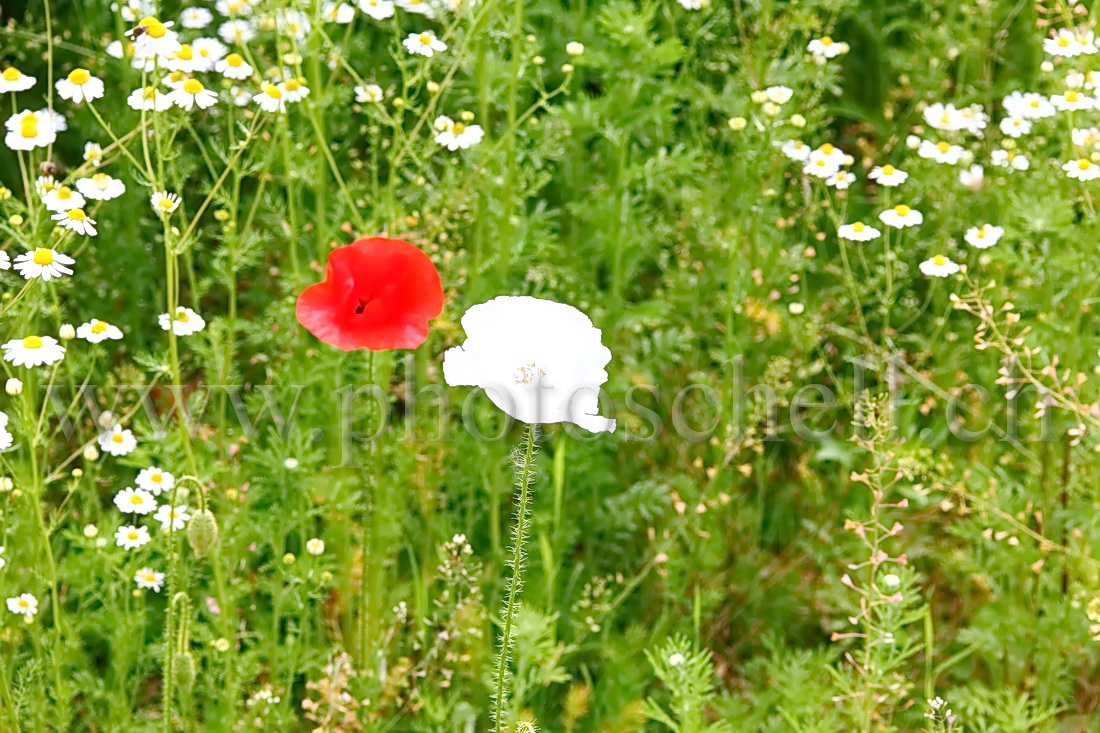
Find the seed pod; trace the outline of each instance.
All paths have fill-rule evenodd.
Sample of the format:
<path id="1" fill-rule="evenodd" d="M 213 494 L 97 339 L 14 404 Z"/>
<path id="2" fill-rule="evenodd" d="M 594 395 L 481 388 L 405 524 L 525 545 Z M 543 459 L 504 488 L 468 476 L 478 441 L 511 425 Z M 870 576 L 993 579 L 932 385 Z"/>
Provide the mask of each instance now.
<path id="1" fill-rule="evenodd" d="M 182 652 L 175 657 L 174 664 L 174 680 L 176 685 L 183 690 L 190 690 L 195 682 L 196 676 L 196 663 L 193 656 L 190 652 Z"/>
<path id="2" fill-rule="evenodd" d="M 199 512 L 191 519 L 187 529 L 187 535 L 190 546 L 195 555 L 200 558 L 205 557 L 217 544 L 219 536 L 218 525 L 214 514 L 207 508 Z"/>

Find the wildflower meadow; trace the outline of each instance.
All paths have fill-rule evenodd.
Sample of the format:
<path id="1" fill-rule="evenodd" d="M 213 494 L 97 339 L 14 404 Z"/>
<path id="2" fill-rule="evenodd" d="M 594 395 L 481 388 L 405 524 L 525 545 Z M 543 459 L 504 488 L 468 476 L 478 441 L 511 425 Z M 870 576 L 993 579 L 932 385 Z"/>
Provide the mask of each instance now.
<path id="1" fill-rule="evenodd" d="M 1094 733 L 1100 729 L 1100 8 L 1083 0 L 121 0 L 10 0 L 0 7 L 0 527 L 0 731 L 420 733 Z"/>

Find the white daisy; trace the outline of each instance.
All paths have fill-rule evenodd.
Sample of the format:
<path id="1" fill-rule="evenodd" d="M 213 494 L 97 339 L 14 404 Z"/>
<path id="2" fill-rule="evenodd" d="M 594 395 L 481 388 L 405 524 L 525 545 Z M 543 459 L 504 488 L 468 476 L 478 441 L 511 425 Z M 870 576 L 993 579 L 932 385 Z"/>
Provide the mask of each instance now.
<path id="1" fill-rule="evenodd" d="M 147 528 L 143 526 L 136 526 L 131 525 L 119 527 L 115 534 L 116 545 L 125 549 L 130 550 L 139 548 L 151 541 L 151 537 Z"/>
<path id="2" fill-rule="evenodd" d="M 255 30 L 253 26 L 249 21 L 241 19 L 225 21 L 218 29 L 218 35 L 225 43 L 236 45 L 245 45 L 254 39 L 255 35 Z"/>
<path id="3" fill-rule="evenodd" d="M 869 178 L 876 181 L 880 185 L 888 187 L 895 187 L 900 185 L 906 181 L 909 174 L 889 164 L 882 166 L 875 166 L 869 174 Z"/>
<path id="4" fill-rule="evenodd" d="M 839 170 L 826 180 L 826 184 L 841 190 L 846 190 L 855 179 L 854 175 L 845 170 Z"/>
<path id="5" fill-rule="evenodd" d="M 167 314 L 158 315 L 158 322 L 161 328 L 167 331 L 170 327 L 177 336 L 190 335 L 202 330 L 205 326 L 205 320 L 192 309 L 184 307 L 178 307 L 174 318 Z"/>
<path id="6" fill-rule="evenodd" d="M 101 98 L 104 93 L 104 83 L 99 79 L 92 76 L 89 71 L 83 68 L 76 68 L 64 79 L 58 80 L 55 85 L 60 98 L 78 103 L 85 100 L 90 101 Z"/>
<path id="7" fill-rule="evenodd" d="M 224 58 L 218 61 L 215 65 L 214 69 L 225 77 L 234 80 L 243 80 L 249 78 L 253 72 L 252 66 L 248 64 L 240 54 L 234 53 L 230 53 Z"/>
<path id="8" fill-rule="evenodd" d="M 61 346 L 55 338 L 48 336 L 29 336 L 21 339 L 14 339 L 5 343 L 1 347 L 4 353 L 4 359 L 16 366 L 24 366 L 33 367 L 41 365 L 50 365 L 60 360 L 65 355 L 65 347 Z"/>
<path id="9" fill-rule="evenodd" d="M 767 100 L 775 104 L 784 104 L 792 98 L 793 94 L 793 90 L 787 86 L 773 86 L 769 87 L 764 90 Z"/>
<path id="10" fill-rule="evenodd" d="M 25 110 L 8 118 L 5 124 L 8 131 L 4 142 L 10 149 L 15 150 L 29 151 L 39 147 L 46 147 L 53 143 L 56 139 L 57 128 L 48 114 L 44 111 L 33 112 L 29 110 Z"/>
<path id="11" fill-rule="evenodd" d="M 155 8 L 152 3 L 145 0 L 128 0 L 123 3 L 115 2 L 111 4 L 112 11 L 119 12 L 123 20 L 127 22 L 133 22 L 154 12 Z"/>
<path id="12" fill-rule="evenodd" d="M 68 211 L 56 213 L 52 215 L 52 219 L 56 222 L 58 226 L 68 229 L 82 235 L 95 236 L 97 232 L 95 228 L 96 221 L 90 218 L 82 208 L 76 208 Z"/>
<path id="13" fill-rule="evenodd" d="M 933 160 L 938 163 L 954 165 L 959 163 L 963 155 L 964 151 L 962 147 L 943 141 L 936 143 L 926 140 L 921 142 L 918 152 L 920 157 Z"/>
<path id="14" fill-rule="evenodd" d="M 228 52 L 228 48 L 221 42 L 215 38 L 203 37 L 194 40 L 192 43 L 193 50 L 196 56 L 206 61 L 207 63 L 205 70 L 213 69 L 215 64 L 225 56 Z"/>
<path id="15" fill-rule="evenodd" d="M 346 3 L 326 2 L 322 5 L 321 17 L 325 22 L 341 24 L 346 24 L 351 23 L 354 18 L 355 10 L 352 6 Z"/>
<path id="16" fill-rule="evenodd" d="M 121 425 L 115 424 L 112 429 L 100 434 L 97 439 L 98 444 L 101 450 L 114 456 L 124 456 L 132 452 L 137 447 L 137 441 L 131 430 L 122 428 Z"/>
<path id="17" fill-rule="evenodd" d="M 231 17 L 244 15 L 252 10 L 249 0 L 217 0 L 215 7 L 218 13 L 224 16 Z"/>
<path id="18" fill-rule="evenodd" d="M 180 22 L 182 27 L 190 29 L 200 29 L 205 27 L 211 23 L 213 19 L 213 15 L 208 9 L 200 7 L 189 7 L 181 10 Z"/>
<path id="19" fill-rule="evenodd" d="M 959 173 L 959 179 L 961 183 L 972 191 L 976 192 L 981 189 L 984 183 L 984 167 L 979 164 L 975 164 L 967 168 L 962 169 Z"/>
<path id="20" fill-rule="evenodd" d="M 45 208 L 53 212 L 65 211 L 76 208 L 83 208 L 86 202 L 84 196 L 64 185 L 53 189 L 46 193 L 42 198 Z"/>
<path id="21" fill-rule="evenodd" d="M 432 31 L 425 31 L 420 33 L 410 33 L 403 43 L 405 47 L 410 53 L 431 58 L 435 53 L 447 50 L 448 46 L 442 41 L 438 39 Z"/>
<path id="22" fill-rule="evenodd" d="M 435 8 L 430 0 L 396 0 L 397 6 L 403 10 L 410 13 L 422 15 L 430 19 L 435 18 Z"/>
<path id="23" fill-rule="evenodd" d="M 173 71 L 180 71 L 186 73 L 191 73 L 207 71 L 211 68 L 213 62 L 196 54 L 194 48 L 189 44 L 182 44 L 179 50 L 170 56 L 166 57 L 166 68 Z"/>
<path id="24" fill-rule="evenodd" d="M 361 11 L 375 20 L 384 20 L 392 17 L 395 13 L 395 8 L 394 3 L 390 0 L 358 0 L 358 6 Z"/>
<path id="25" fill-rule="evenodd" d="M 1084 181 L 1090 181 L 1100 177 L 1100 165 L 1093 164 L 1089 159 L 1081 158 L 1077 160 L 1068 162 L 1062 165 L 1062 169 L 1066 172 L 1069 178 Z"/>
<path id="26" fill-rule="evenodd" d="M 1084 147 L 1097 146 L 1100 142 L 1100 129 L 1093 127 L 1088 128 L 1076 128 L 1072 130 L 1071 137 L 1073 144 L 1080 147 Z"/>
<path id="27" fill-rule="evenodd" d="M 161 214 L 171 214 L 177 209 L 180 203 L 180 198 L 178 194 L 165 191 L 157 191 L 152 194 L 150 198 L 151 204 L 155 211 Z"/>
<path id="28" fill-rule="evenodd" d="M 807 46 L 807 51 L 812 54 L 827 59 L 831 59 L 848 52 L 849 48 L 847 43 L 841 42 L 835 42 L 830 36 L 823 36 L 822 38 L 811 40 Z"/>
<path id="29" fill-rule="evenodd" d="M 100 166 L 103 161 L 103 151 L 102 146 L 97 143 L 89 141 L 85 144 L 83 158 L 86 163 L 90 163 L 96 167 Z"/>
<path id="30" fill-rule="evenodd" d="M 39 276 L 44 282 L 67 275 L 73 275 L 73 270 L 66 266 L 76 263 L 73 258 L 49 248 L 38 248 L 31 252 L 27 252 L 17 256 L 14 261 L 14 269 L 29 280 Z"/>
<path id="31" fill-rule="evenodd" d="M 933 103 L 924 109 L 923 117 L 927 124 L 935 129 L 945 131 L 955 131 L 963 129 L 966 125 L 966 121 L 961 111 L 952 104 Z"/>
<path id="32" fill-rule="evenodd" d="M 927 276 L 936 277 L 946 277 L 960 271 L 959 265 L 943 255 L 937 254 L 930 259 L 921 263 L 919 267 L 922 273 Z"/>
<path id="33" fill-rule="evenodd" d="M 308 15 L 299 10 L 293 9 L 287 9 L 280 14 L 277 19 L 278 28 L 285 34 L 296 40 L 301 41 L 307 37 L 311 29 L 312 25 Z"/>
<path id="34" fill-rule="evenodd" d="M 79 326 L 76 332 L 76 336 L 85 340 L 91 343 L 99 343 L 105 340 L 119 340 L 123 338 L 123 334 L 118 327 L 97 319 L 93 319 Z"/>
<path id="35" fill-rule="evenodd" d="M 355 97 L 356 101 L 360 103 L 377 103 L 382 101 L 384 97 L 384 92 L 381 86 L 374 84 L 369 84 L 365 85 L 358 85 L 354 87 Z"/>
<path id="36" fill-rule="evenodd" d="M 1096 100 L 1074 89 L 1067 89 L 1062 95 L 1051 95 L 1050 102 L 1054 108 L 1061 111 L 1075 111 L 1091 109 L 1095 106 Z"/>
<path id="37" fill-rule="evenodd" d="M 160 592 L 165 579 L 165 574 L 161 572 L 157 572 L 149 568 L 141 568 L 134 574 L 134 580 L 138 588 L 146 590 L 151 590 L 156 593 Z"/>
<path id="38" fill-rule="evenodd" d="M 1018 138 L 1031 132 L 1032 124 L 1029 120 L 1018 117 L 1008 117 L 1001 120 L 999 127 L 1002 133 L 1013 138 Z"/>
<path id="39" fill-rule="evenodd" d="M 127 487 L 114 496 L 114 503 L 122 513 L 133 513 L 144 515 L 153 512 L 157 507 L 157 503 L 150 492 L 140 489 L 134 489 Z"/>
<path id="40" fill-rule="evenodd" d="M 91 177 L 78 179 L 75 183 L 77 189 L 84 196 L 89 199 L 105 201 L 120 197 L 127 189 L 123 182 L 104 173 L 95 173 Z"/>
<path id="41" fill-rule="evenodd" d="M 1049 117 L 1056 113 L 1054 106 L 1043 95 L 1036 93 L 1029 93 L 1013 92 L 1004 98 L 1002 103 L 1006 112 L 1012 116 L 1031 120 Z"/>
<path id="42" fill-rule="evenodd" d="M 808 157 L 809 162 L 815 162 L 818 160 L 823 160 L 835 167 L 839 167 L 850 163 L 848 156 L 839 148 L 829 143 L 826 143 L 813 150 Z"/>
<path id="43" fill-rule="evenodd" d="M 0 450 L 6 450 L 12 446 L 14 442 L 14 436 L 8 429 L 9 416 L 6 413 L 0 412 Z M 3 558 L 0 558 L 0 568 L 4 567 Z M 1 554 L 4 548 L 0 548 Z"/>
<path id="44" fill-rule="evenodd" d="M 6 602 L 8 610 L 12 613 L 26 617 L 32 617 L 36 615 L 38 611 L 38 600 L 31 594 L 24 594 L 8 598 Z"/>
<path id="45" fill-rule="evenodd" d="M 22 73 L 18 68 L 12 67 L 7 67 L 0 74 L 0 93 L 24 91 L 33 87 L 36 82 L 36 78 Z"/>
<path id="46" fill-rule="evenodd" d="M 442 146 L 452 151 L 459 149 L 467 149 L 479 143 L 484 138 L 484 132 L 480 125 L 467 125 L 461 122 L 453 122 L 448 118 L 444 118 L 450 123 L 436 135 L 435 141 Z"/>
<path id="47" fill-rule="evenodd" d="M 1097 48 L 1093 40 L 1094 36 L 1091 31 L 1078 32 L 1064 28 L 1057 31 L 1049 38 L 1043 40 L 1043 49 L 1049 55 L 1071 58 L 1080 55 L 1097 54 Z"/>
<path id="48" fill-rule="evenodd" d="M 811 175 L 820 178 L 828 178 L 832 176 L 839 170 L 839 166 L 831 162 L 825 157 L 821 156 L 814 158 L 812 153 L 810 158 L 803 167 L 803 173 Z"/>
<path id="49" fill-rule="evenodd" d="M 877 229 L 867 225 L 860 221 L 849 224 L 841 225 L 837 230 L 838 237 L 851 241 L 862 242 L 869 241 L 879 237 L 882 233 Z"/>
<path id="50" fill-rule="evenodd" d="M 991 152 L 991 160 L 994 165 L 1017 171 L 1027 170 L 1030 166 L 1030 161 L 1026 156 L 1015 151 L 1003 150 L 998 149 Z"/>
<path id="51" fill-rule="evenodd" d="M 792 161 L 805 162 L 809 159 L 812 149 L 800 140 L 789 140 L 782 144 L 780 149 L 783 154 Z"/>
<path id="52" fill-rule="evenodd" d="M 968 229 L 964 237 L 965 241 L 971 246 L 981 249 L 985 249 L 996 245 L 1003 235 L 1005 230 L 1001 227 L 989 224 L 985 224 L 980 227 L 972 227 Z"/>
<path id="53" fill-rule="evenodd" d="M 267 81 L 261 83 L 261 91 L 253 96 L 253 100 L 266 112 L 283 113 L 286 111 L 286 101 L 281 86 Z"/>
<path id="54" fill-rule="evenodd" d="M 287 78 L 279 84 L 279 86 L 284 98 L 287 102 L 296 103 L 307 97 L 310 93 L 310 89 L 303 83 L 303 80 L 294 78 Z"/>
<path id="55" fill-rule="evenodd" d="M 185 504 L 173 508 L 167 504 L 163 504 L 158 509 L 153 518 L 160 523 L 163 531 L 168 532 L 177 531 L 184 528 L 191 517 Z"/>
<path id="56" fill-rule="evenodd" d="M 198 79 L 186 79 L 180 87 L 168 94 L 169 98 L 178 106 L 185 110 L 190 110 L 193 106 L 197 106 L 201 109 L 205 109 L 217 103 L 217 93 L 207 89 Z"/>
<path id="57" fill-rule="evenodd" d="M 135 57 L 142 59 L 152 56 L 167 58 L 177 53 L 181 45 L 175 31 L 171 30 L 172 22 L 165 23 L 152 16 L 146 16 L 137 25 L 144 30 L 135 38 Z"/>
<path id="58" fill-rule="evenodd" d="M 172 101 L 167 94 L 163 93 L 156 86 L 148 86 L 134 90 L 128 97 L 127 100 L 128 105 L 134 110 L 159 111 L 164 111 L 172 106 Z"/>
<path id="59" fill-rule="evenodd" d="M 923 216 L 919 211 L 912 209 L 907 205 L 901 204 L 880 213 L 879 217 L 882 222 L 887 225 L 899 229 L 920 225 L 923 221 Z"/>
<path id="60" fill-rule="evenodd" d="M 154 466 L 142 469 L 135 480 L 138 487 L 157 496 L 166 491 L 170 491 L 175 485 L 175 480 L 174 475 Z"/>

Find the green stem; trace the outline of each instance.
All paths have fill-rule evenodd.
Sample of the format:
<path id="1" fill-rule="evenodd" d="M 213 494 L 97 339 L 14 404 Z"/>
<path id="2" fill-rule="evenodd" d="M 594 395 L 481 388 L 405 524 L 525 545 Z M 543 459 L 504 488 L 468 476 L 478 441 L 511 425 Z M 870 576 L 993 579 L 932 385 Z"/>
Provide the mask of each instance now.
<path id="1" fill-rule="evenodd" d="M 500 733 L 504 731 L 508 691 L 508 666 L 513 646 L 512 633 L 519 594 L 522 589 L 522 572 L 524 568 L 525 546 L 529 529 L 529 508 L 535 439 L 538 425 L 527 425 L 524 451 L 521 462 L 517 467 L 517 481 L 521 492 L 516 515 L 516 523 L 513 540 L 511 568 L 512 574 L 504 608 L 501 641 L 495 666 L 495 699 L 494 712 L 495 732 Z"/>

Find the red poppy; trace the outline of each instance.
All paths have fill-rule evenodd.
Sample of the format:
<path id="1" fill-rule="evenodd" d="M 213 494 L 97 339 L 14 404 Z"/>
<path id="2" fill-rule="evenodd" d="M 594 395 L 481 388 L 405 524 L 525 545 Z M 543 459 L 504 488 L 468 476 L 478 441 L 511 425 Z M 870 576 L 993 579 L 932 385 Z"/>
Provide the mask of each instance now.
<path id="1" fill-rule="evenodd" d="M 296 312 L 299 322 L 319 339 L 346 351 L 364 348 L 373 351 L 416 348 L 427 339 L 428 321 L 440 314 L 443 304 L 443 292 L 439 273 L 430 258 L 415 246 L 403 240 L 375 237 L 362 239 L 332 251 L 329 255 L 325 281 L 307 287 L 298 298 Z"/>

